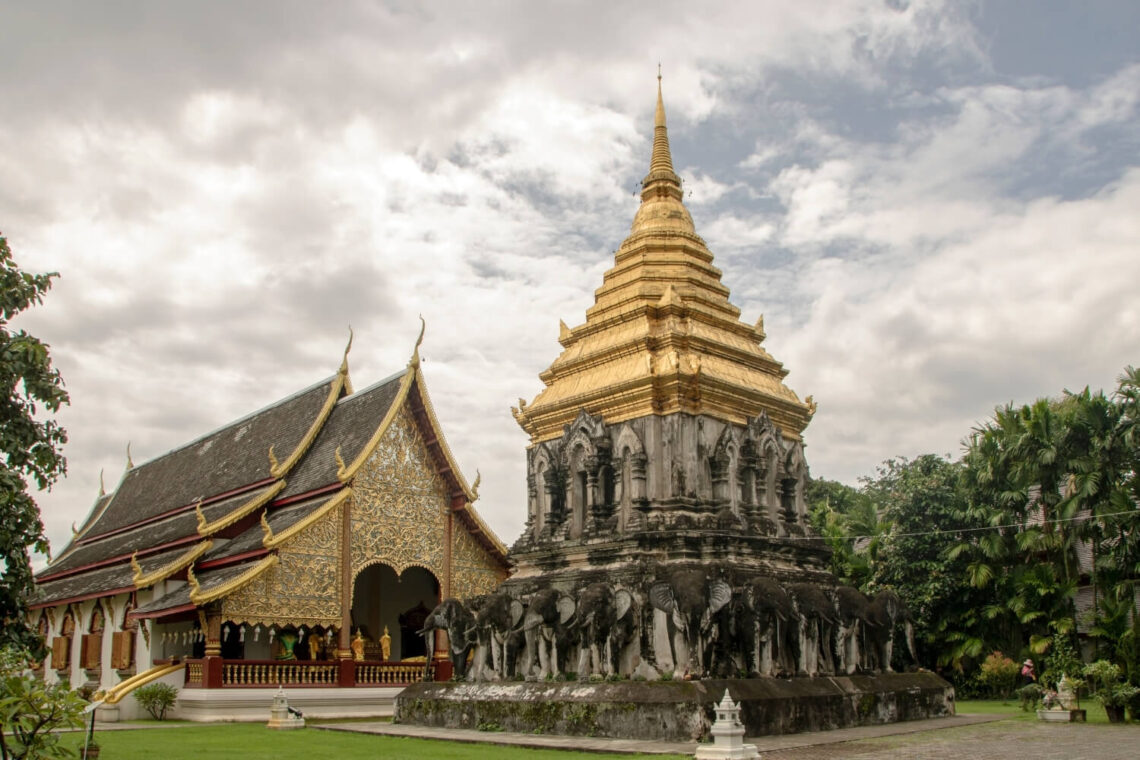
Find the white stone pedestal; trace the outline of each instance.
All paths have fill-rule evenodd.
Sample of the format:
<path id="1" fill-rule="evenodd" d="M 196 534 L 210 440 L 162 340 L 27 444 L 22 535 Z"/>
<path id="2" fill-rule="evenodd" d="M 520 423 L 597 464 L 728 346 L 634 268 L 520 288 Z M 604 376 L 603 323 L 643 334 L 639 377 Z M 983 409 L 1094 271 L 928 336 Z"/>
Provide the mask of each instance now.
<path id="1" fill-rule="evenodd" d="M 1086 722 L 1086 711 L 1082 709 L 1044 709 L 1035 711 L 1039 720 L 1050 722 Z"/>
<path id="2" fill-rule="evenodd" d="M 304 718 L 290 713 L 287 699 L 283 689 L 280 686 L 273 699 L 270 718 L 267 724 L 267 728 L 278 730 L 287 730 L 303 728 L 305 725 Z"/>
<path id="3" fill-rule="evenodd" d="M 694 757 L 698 760 L 759 760 L 760 756 L 755 745 L 743 743 L 745 729 L 739 718 L 740 708 L 732 699 L 726 688 L 723 699 L 715 709 L 717 717 L 710 730 L 713 741 L 712 745 L 700 745 Z"/>

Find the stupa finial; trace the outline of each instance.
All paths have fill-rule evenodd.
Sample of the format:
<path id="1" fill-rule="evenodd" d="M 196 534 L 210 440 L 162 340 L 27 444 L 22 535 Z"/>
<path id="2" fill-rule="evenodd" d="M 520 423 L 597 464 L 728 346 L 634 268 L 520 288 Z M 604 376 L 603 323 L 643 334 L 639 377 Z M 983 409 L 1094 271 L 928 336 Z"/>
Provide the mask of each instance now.
<path id="1" fill-rule="evenodd" d="M 656 106 L 654 125 L 654 139 L 650 170 L 648 179 L 654 179 L 657 172 L 668 172 L 673 178 L 677 180 L 673 167 L 667 133 L 665 110 L 663 102 L 661 69 L 659 63 L 657 101 Z"/>

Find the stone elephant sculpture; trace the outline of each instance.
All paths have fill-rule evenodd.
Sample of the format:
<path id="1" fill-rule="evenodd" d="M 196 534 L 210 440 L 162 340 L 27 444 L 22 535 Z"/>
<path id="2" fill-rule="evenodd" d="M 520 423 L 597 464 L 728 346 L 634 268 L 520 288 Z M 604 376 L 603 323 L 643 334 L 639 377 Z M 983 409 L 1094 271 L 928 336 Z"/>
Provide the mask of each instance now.
<path id="1" fill-rule="evenodd" d="M 520 601 L 503 592 L 480 597 L 478 605 L 472 605 L 475 609 L 474 625 L 478 640 L 472 675 L 472 680 L 502 680 L 510 676 L 508 650 L 512 632 L 519 625 L 524 613 L 524 606 Z"/>
<path id="2" fill-rule="evenodd" d="M 474 616 L 461 601 L 450 598 L 439 603 L 425 619 L 424 626 L 418 633 L 426 638 L 437 629 L 444 629 L 447 633 L 449 641 L 449 658 L 453 666 L 454 678 L 462 679 L 466 676 L 468 664 L 468 656 L 477 643 Z M 429 654 L 435 649 L 430 640 L 426 642 L 426 650 Z"/>
<path id="3" fill-rule="evenodd" d="M 700 569 L 681 569 L 673 572 L 667 580 L 654 582 L 649 588 L 648 595 L 652 606 L 666 614 L 667 626 L 671 626 L 669 638 L 675 670 L 679 665 L 674 638 L 678 634 L 683 637 L 687 650 L 687 661 L 683 670 L 694 678 L 700 678 L 706 670 L 706 646 L 715 615 L 732 600 L 732 588 L 722 579 L 710 579 L 705 571 Z"/>
<path id="4" fill-rule="evenodd" d="M 538 678 L 543 679 L 563 673 L 560 655 L 560 644 L 564 657 L 570 624 L 576 612 L 576 604 L 573 598 L 555 589 L 547 588 L 534 594 L 524 614 L 520 630 L 527 635 L 527 649 L 530 654 L 529 664 L 532 669 L 536 658 L 539 666 Z"/>
<path id="5" fill-rule="evenodd" d="M 860 639 L 863 635 L 869 608 L 869 600 L 858 590 L 848 586 L 840 586 L 836 589 L 835 596 L 837 617 L 835 649 L 839 657 L 838 670 L 842 673 L 850 675 L 863 668 L 863 662 L 860 651 Z"/>
<path id="6" fill-rule="evenodd" d="M 632 596 L 628 590 L 614 588 L 606 582 L 597 582 L 584 587 L 579 593 L 575 618 L 575 624 L 580 633 L 580 652 L 577 672 L 579 680 L 586 680 L 593 674 L 610 675 L 619 672 L 621 654 L 633 639 L 635 628 L 635 614 Z"/>
<path id="7" fill-rule="evenodd" d="M 865 659 L 868 670 L 881 670 L 885 672 L 893 672 L 892 661 L 895 632 L 902 625 L 911 661 L 917 663 L 912 622 L 909 612 L 899 596 L 892 590 L 887 589 L 877 593 L 869 603 L 865 625 L 865 635 L 867 654 Z"/>
<path id="8" fill-rule="evenodd" d="M 788 591 L 796 606 L 798 627 L 798 657 L 797 673 L 803 675 L 834 674 L 834 639 L 837 620 L 834 603 L 824 587 L 811 583 L 795 583 L 788 586 Z"/>
<path id="9" fill-rule="evenodd" d="M 744 598 L 753 616 L 755 627 L 749 630 L 750 638 L 745 641 L 749 657 L 748 671 L 764 676 L 784 675 L 791 676 L 796 672 L 799 658 L 798 624 L 796 608 L 792 599 L 780 584 L 771 578 L 760 577 L 752 580 L 744 586 Z"/>

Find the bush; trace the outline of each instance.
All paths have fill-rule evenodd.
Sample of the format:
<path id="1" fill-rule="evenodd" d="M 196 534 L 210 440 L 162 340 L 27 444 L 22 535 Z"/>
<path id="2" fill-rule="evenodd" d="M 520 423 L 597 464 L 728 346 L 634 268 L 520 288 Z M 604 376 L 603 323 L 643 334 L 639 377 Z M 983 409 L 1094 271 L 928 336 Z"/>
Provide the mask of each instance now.
<path id="1" fill-rule="evenodd" d="M 1042 699 L 1044 694 L 1044 690 L 1038 683 L 1031 683 L 1020 688 L 1017 693 L 1020 701 L 1020 708 L 1024 711 L 1030 711 L 1034 710 Z"/>
<path id="2" fill-rule="evenodd" d="M 1140 692 L 1140 688 L 1125 683 L 1121 680 L 1122 670 L 1118 665 L 1113 664 L 1106 660 L 1099 660 L 1085 667 L 1084 672 L 1093 695 L 1107 708 L 1125 708 Z"/>
<path id="3" fill-rule="evenodd" d="M 1017 663 L 1005 656 L 1000 652 L 996 651 L 987 657 L 980 667 L 979 680 L 992 696 L 1004 698 L 1009 698 L 1016 687 L 1020 669 Z"/>
<path id="4" fill-rule="evenodd" d="M 134 697 L 143 708 L 156 720 L 160 721 L 164 720 L 169 709 L 175 704 L 177 697 L 177 689 L 169 684 L 161 683 L 154 683 L 137 689 L 134 693 Z"/>

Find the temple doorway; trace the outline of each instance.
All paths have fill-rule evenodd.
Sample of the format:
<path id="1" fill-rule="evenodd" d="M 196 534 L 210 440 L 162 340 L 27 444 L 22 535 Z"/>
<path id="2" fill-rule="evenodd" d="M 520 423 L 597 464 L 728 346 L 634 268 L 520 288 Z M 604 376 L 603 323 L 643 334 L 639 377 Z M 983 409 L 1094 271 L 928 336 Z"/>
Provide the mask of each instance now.
<path id="1" fill-rule="evenodd" d="M 399 576 L 387 564 L 375 564 L 361 570 L 354 580 L 352 610 L 352 637 L 359 631 L 365 643 L 364 656 L 366 660 L 377 661 L 384 659 L 381 641 L 386 629 L 390 640 L 389 662 L 425 655 L 424 640 L 415 633 L 422 627 L 425 617 L 440 601 L 440 583 L 433 573 L 421 567 L 409 567 Z"/>

